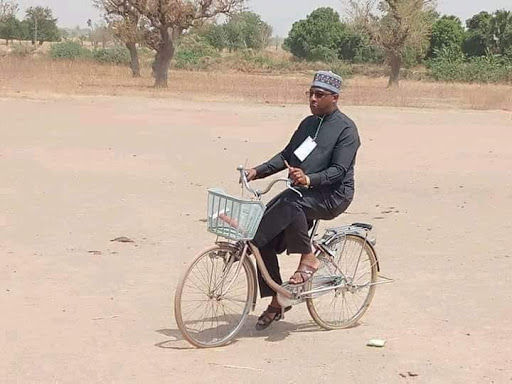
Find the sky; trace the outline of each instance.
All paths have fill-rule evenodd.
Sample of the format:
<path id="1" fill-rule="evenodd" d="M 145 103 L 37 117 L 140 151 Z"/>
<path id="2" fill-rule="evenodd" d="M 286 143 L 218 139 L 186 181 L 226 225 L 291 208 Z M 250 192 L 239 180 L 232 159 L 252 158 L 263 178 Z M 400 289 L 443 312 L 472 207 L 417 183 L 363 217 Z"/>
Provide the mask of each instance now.
<path id="1" fill-rule="evenodd" d="M 343 0 L 249 0 L 248 4 L 250 9 L 261 15 L 263 20 L 273 26 L 274 33 L 282 37 L 286 36 L 294 22 L 304 18 L 316 8 L 324 6 L 335 8 L 343 17 Z M 52 9 L 60 27 L 74 27 L 78 25 L 85 28 L 88 18 L 98 22 L 100 18 L 99 12 L 92 6 L 92 0 L 17 0 L 23 13 L 27 7 L 39 5 L 48 6 Z M 442 14 L 456 15 L 464 21 L 482 10 L 492 12 L 498 9 L 512 10 L 512 0 L 438 0 L 437 10 Z"/>

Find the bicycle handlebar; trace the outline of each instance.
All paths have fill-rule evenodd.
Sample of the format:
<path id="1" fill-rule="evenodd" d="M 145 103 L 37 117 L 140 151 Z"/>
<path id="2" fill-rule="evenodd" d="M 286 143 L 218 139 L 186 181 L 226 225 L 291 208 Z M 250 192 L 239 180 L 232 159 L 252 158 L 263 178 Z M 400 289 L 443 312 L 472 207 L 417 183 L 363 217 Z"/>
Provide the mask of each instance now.
<path id="1" fill-rule="evenodd" d="M 242 182 L 244 188 L 251 192 L 255 197 L 259 198 L 263 195 L 268 193 L 273 187 L 273 186 L 279 182 L 286 182 L 287 188 L 297 193 L 301 197 L 303 197 L 302 193 L 298 189 L 293 187 L 290 179 L 286 178 L 280 178 L 273 181 L 268 185 L 266 189 L 262 191 L 256 190 L 249 186 L 249 183 L 247 179 L 247 174 L 243 165 L 236 168 L 240 173 L 240 178 Z"/>

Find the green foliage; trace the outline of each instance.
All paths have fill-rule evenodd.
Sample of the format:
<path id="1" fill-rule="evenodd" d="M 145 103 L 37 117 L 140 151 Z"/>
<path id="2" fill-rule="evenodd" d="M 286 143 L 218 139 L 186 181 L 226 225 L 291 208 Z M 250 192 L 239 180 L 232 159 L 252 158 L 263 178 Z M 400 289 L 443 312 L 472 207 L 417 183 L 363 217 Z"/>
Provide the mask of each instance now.
<path id="1" fill-rule="evenodd" d="M 464 60 L 464 56 L 455 52 L 451 52 L 447 50 L 437 53 L 437 58 L 432 60 L 429 64 L 430 75 L 433 79 L 443 81 L 487 83 L 512 83 L 512 61 L 509 61 L 505 58 L 500 58 L 492 55 L 488 56 L 472 57 L 468 60 Z"/>
<path id="2" fill-rule="evenodd" d="M 306 19 L 294 23 L 288 37 L 284 40 L 284 48 L 290 51 L 295 57 L 310 60 L 317 60 L 322 57 L 336 55 L 345 32 L 346 27 L 341 21 L 338 13 L 331 8 L 319 8 L 308 15 Z"/>
<path id="3" fill-rule="evenodd" d="M 348 63 L 344 61 L 340 60 L 335 60 L 327 65 L 327 70 L 331 71 L 341 76 L 345 79 L 349 78 L 353 75 L 353 71 L 352 66 Z"/>
<path id="4" fill-rule="evenodd" d="M 466 38 L 463 45 L 463 52 L 469 56 L 482 56 L 492 54 L 506 55 L 509 50 L 512 46 L 512 12 L 503 10 L 499 10 L 492 14 L 485 12 L 481 12 L 467 21 L 467 31 Z"/>
<path id="5" fill-rule="evenodd" d="M 370 36 L 362 31 L 358 31 L 349 26 L 346 27 L 341 39 L 338 51 L 338 57 L 343 60 L 347 60 L 356 63 L 370 62 L 373 63 L 381 63 L 383 60 L 383 55 L 382 51 L 379 51 L 377 47 L 371 44 Z"/>
<path id="6" fill-rule="evenodd" d="M 22 31 L 21 22 L 17 19 L 15 15 L 11 15 L 4 18 L 4 20 L 0 22 L 0 39 L 4 39 L 8 41 L 16 39 L 22 39 Z"/>
<path id="7" fill-rule="evenodd" d="M 216 24 L 212 24 L 207 27 L 205 31 L 202 35 L 203 35 L 207 43 L 219 51 L 221 51 L 228 47 L 228 38 L 226 30 L 224 26 Z"/>
<path id="8" fill-rule="evenodd" d="M 227 47 L 231 51 L 243 49 L 262 49 L 268 46 L 272 35 L 272 27 L 261 19 L 261 18 L 258 14 L 251 12 L 242 12 L 231 17 L 229 21 L 223 26 L 224 32 L 222 35 L 217 30 L 217 34 L 225 39 Z"/>
<path id="9" fill-rule="evenodd" d="M 473 31 L 469 31 L 466 33 L 466 37 L 463 43 L 462 48 L 463 52 L 469 57 L 478 56 L 483 56 L 487 54 L 487 39 L 483 33 Z"/>
<path id="10" fill-rule="evenodd" d="M 205 39 L 198 36 L 187 36 L 182 39 L 174 56 L 175 63 L 175 67 L 179 69 L 195 70 L 206 69 L 208 66 L 212 58 L 220 56 L 219 55 L 215 48 L 208 44 Z"/>
<path id="11" fill-rule="evenodd" d="M 454 16 L 444 16 L 438 19 L 437 19 L 432 28 L 432 32 L 430 40 L 430 47 L 428 57 L 435 57 L 435 52 L 446 48 L 453 49 L 461 49 L 465 36 L 465 32 L 460 19 Z"/>
<path id="12" fill-rule="evenodd" d="M 93 54 L 89 50 L 85 48 L 80 44 L 76 42 L 70 41 L 66 41 L 66 42 L 54 44 L 50 47 L 49 54 L 51 58 L 56 59 L 67 59 L 71 60 L 91 58 Z"/>
<path id="13" fill-rule="evenodd" d="M 290 51 L 295 57 L 312 61 L 321 61 L 328 62 L 338 60 L 346 60 L 354 62 L 378 62 L 382 60 L 382 56 L 375 47 L 371 45 L 369 36 L 362 31 L 357 31 L 348 25 L 341 22 L 339 14 L 331 8 L 319 8 L 311 13 L 305 20 L 301 20 L 295 23 L 292 28 L 288 37 L 284 42 L 284 48 Z"/>
<path id="14" fill-rule="evenodd" d="M 504 55 L 512 45 L 512 11 L 500 10 L 494 13 L 493 18 L 491 22 L 491 32 L 493 36 L 492 40 L 494 53 Z"/>
<path id="15" fill-rule="evenodd" d="M 29 35 L 33 43 L 38 42 L 41 44 L 46 41 L 50 42 L 59 41 L 60 39 L 60 33 L 57 24 L 57 19 L 53 18 L 53 14 L 51 8 L 38 6 L 36 7 L 29 7 L 26 11 L 26 19 Z"/>
<path id="16" fill-rule="evenodd" d="M 96 61 L 106 64 L 121 65 L 129 65 L 131 60 L 129 52 L 127 48 L 120 46 L 115 47 L 103 49 L 95 49 L 92 53 L 92 58 Z"/>

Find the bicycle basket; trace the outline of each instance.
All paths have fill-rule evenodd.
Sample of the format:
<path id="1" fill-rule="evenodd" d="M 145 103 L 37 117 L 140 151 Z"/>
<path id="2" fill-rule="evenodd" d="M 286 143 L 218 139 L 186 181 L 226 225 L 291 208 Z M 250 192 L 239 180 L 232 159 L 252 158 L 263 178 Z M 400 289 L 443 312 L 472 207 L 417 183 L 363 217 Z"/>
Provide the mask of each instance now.
<path id="1" fill-rule="evenodd" d="M 262 202 L 256 201 L 244 200 L 230 196 L 220 189 L 208 189 L 207 223 L 208 231 L 221 237 L 236 241 L 247 240 L 253 240 L 266 208 Z"/>

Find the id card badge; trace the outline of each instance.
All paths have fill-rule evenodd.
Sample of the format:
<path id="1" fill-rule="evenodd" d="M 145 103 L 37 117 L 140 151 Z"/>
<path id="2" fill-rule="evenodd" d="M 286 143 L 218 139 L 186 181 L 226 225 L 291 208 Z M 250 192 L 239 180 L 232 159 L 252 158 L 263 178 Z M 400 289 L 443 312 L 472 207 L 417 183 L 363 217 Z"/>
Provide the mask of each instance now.
<path id="1" fill-rule="evenodd" d="M 302 162 L 306 159 L 317 146 L 317 144 L 309 135 L 302 144 L 296 149 L 294 153 L 297 158 Z"/>

